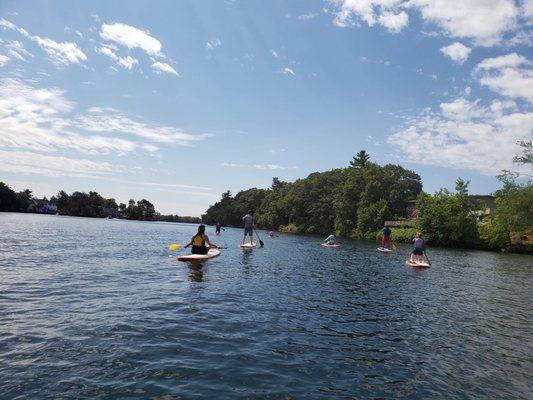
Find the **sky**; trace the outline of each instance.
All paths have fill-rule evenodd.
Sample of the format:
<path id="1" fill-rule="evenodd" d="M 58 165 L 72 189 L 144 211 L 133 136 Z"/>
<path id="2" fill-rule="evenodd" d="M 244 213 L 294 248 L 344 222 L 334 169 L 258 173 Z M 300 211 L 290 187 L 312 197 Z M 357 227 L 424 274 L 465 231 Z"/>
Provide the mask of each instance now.
<path id="1" fill-rule="evenodd" d="M 375 163 L 398 163 L 421 174 L 424 190 L 431 193 L 442 187 L 453 189 L 457 177 L 471 180 L 470 193 L 491 194 L 501 186 L 495 177 L 503 168 L 532 173 L 512 163 L 513 156 L 520 154 L 519 140 L 531 140 L 533 129 L 533 0 L 326 0 L 284 1 L 272 0 L 90 1 L 0 1 L 0 179 L 16 190 L 32 189 L 37 196 L 50 196 L 61 190 L 69 192 L 94 190 L 125 204 L 130 198 L 150 200 L 161 213 L 199 216 L 227 190 L 236 192 L 252 187 L 269 187 L 274 176 L 289 182 L 312 173 L 346 166 L 358 150 L 365 149 Z"/>

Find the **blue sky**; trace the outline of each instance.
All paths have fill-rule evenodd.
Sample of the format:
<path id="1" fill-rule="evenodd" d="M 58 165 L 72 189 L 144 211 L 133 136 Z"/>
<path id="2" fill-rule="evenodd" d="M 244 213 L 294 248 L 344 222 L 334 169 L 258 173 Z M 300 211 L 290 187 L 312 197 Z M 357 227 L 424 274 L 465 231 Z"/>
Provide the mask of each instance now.
<path id="1" fill-rule="evenodd" d="M 471 193 L 489 193 L 500 187 L 494 176 L 502 169 L 516 169 L 511 158 L 521 151 L 515 141 L 531 139 L 533 127 L 533 86 L 532 55 L 533 0 L 465 0 L 458 3 L 441 0 L 237 1 L 3 1 L 0 6 L 0 178 L 18 190 L 29 187 L 38 195 L 51 195 L 60 190 L 95 190 L 118 201 L 147 198 L 163 213 L 199 215 L 225 191 L 269 186 L 274 175 L 289 182 L 313 172 L 346 166 L 355 153 L 366 148 L 373 161 L 399 163 L 421 174 L 425 191 L 433 192 L 441 187 L 453 188 L 457 176 L 471 180 Z"/>

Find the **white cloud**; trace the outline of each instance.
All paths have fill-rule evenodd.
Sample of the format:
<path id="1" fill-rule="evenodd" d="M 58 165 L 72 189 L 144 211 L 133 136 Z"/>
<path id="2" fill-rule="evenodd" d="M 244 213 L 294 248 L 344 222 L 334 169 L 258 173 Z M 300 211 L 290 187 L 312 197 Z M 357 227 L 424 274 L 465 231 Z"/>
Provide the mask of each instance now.
<path id="1" fill-rule="evenodd" d="M 358 25 L 361 21 L 372 27 L 377 24 L 384 26 L 392 32 L 397 33 L 403 28 L 408 25 L 408 15 L 402 11 L 399 12 L 399 8 L 402 4 L 402 0 L 332 0 L 331 2 L 340 7 L 335 13 L 334 25 L 342 27 Z"/>
<path id="2" fill-rule="evenodd" d="M 152 153 L 158 150 L 154 143 L 165 143 L 169 146 L 191 145 L 213 135 L 193 135 L 171 126 L 162 126 L 136 121 L 109 107 L 104 108 L 94 107 L 90 108 L 87 114 L 72 115 L 76 105 L 65 97 L 65 92 L 57 88 L 47 88 L 37 89 L 17 79 L 2 79 L 0 85 L 0 148 L 11 149 L 19 149 L 50 153 L 66 150 L 72 150 L 90 154 L 106 154 L 111 152 L 123 155 L 139 149 Z M 123 139 L 117 136 L 136 136 L 137 141 Z"/>
<path id="3" fill-rule="evenodd" d="M 206 43 L 206 48 L 209 50 L 213 50 L 217 47 L 221 46 L 222 42 L 217 37 L 217 39 L 210 41 Z"/>
<path id="4" fill-rule="evenodd" d="M 329 0 L 334 6 L 334 24 L 342 27 L 358 25 L 363 22 L 369 26 L 382 25 L 393 33 L 397 33 L 407 26 L 409 22 L 407 11 L 418 12 L 424 21 L 435 24 L 446 36 L 471 39 L 475 44 L 485 46 L 492 46 L 501 42 L 504 35 L 517 29 L 520 15 L 526 16 L 530 11 L 529 0 L 523 11 L 514 0 L 462 0 L 458 1 L 444 0 Z"/>
<path id="5" fill-rule="evenodd" d="M 499 69 L 509 67 L 516 67 L 529 64 L 529 62 L 527 58 L 516 53 L 511 53 L 506 55 L 493 58 L 488 58 L 483 60 L 476 66 L 476 70 L 482 70 Z"/>
<path id="6" fill-rule="evenodd" d="M 483 60 L 476 66 L 475 71 L 480 84 L 503 96 L 513 98 L 521 98 L 533 104 L 533 70 L 531 67 L 533 63 L 526 58 L 515 53 L 512 53 L 507 55 L 493 58 L 488 58 Z"/>
<path id="7" fill-rule="evenodd" d="M 35 174 L 49 176 L 95 177 L 102 177 L 117 172 L 118 168 L 106 162 L 95 162 L 85 159 L 76 159 L 59 156 L 44 155 L 32 152 L 22 151 L 8 151 L 0 150 L 0 158 L 2 161 L 0 164 L 0 171 L 12 173 Z"/>
<path id="8" fill-rule="evenodd" d="M 54 64 L 59 65 L 79 64 L 80 62 L 88 60 L 85 54 L 75 43 L 71 42 L 57 42 L 51 39 L 29 34 L 25 29 L 17 27 L 16 25 L 4 19 L 0 19 L 0 25 L 6 29 L 14 30 L 37 44 L 41 49 L 47 53 L 50 59 Z M 16 52 L 20 55 L 20 51 L 14 50 Z"/>
<path id="9" fill-rule="evenodd" d="M 288 67 L 284 67 L 280 72 L 281 74 L 288 75 L 296 76 L 295 72 L 290 68 Z"/>
<path id="10" fill-rule="evenodd" d="M 1 55 L 0 53 L 0 67 L 3 67 L 10 59 L 10 58 L 4 55 Z"/>
<path id="11" fill-rule="evenodd" d="M 108 24 L 103 23 L 101 27 L 100 37 L 105 40 L 114 42 L 130 49 L 137 48 L 141 49 L 151 56 L 161 56 L 162 45 L 158 40 L 150 35 L 148 31 L 144 31 L 132 26 L 120 23 Z"/>
<path id="12" fill-rule="evenodd" d="M 25 56 L 30 57 L 35 57 L 31 53 L 26 50 L 21 42 L 14 40 L 16 41 L 10 41 L 5 45 L 8 50 L 8 54 L 17 59 L 21 61 L 25 61 L 27 60 L 23 57 Z"/>
<path id="13" fill-rule="evenodd" d="M 152 66 L 156 73 L 162 73 L 160 72 L 169 73 L 178 76 L 180 76 L 179 75 L 173 67 L 166 63 L 165 63 L 157 61 L 152 64 Z"/>
<path id="14" fill-rule="evenodd" d="M 76 125 L 90 132 L 99 132 L 116 133 L 135 136 L 141 138 L 147 139 L 153 142 L 176 145 L 188 146 L 203 140 L 213 136 L 209 134 L 194 135 L 177 128 L 169 126 L 159 126 L 136 121 L 111 108 L 90 108 L 91 114 L 76 118 Z"/>
<path id="15" fill-rule="evenodd" d="M 389 137 L 388 142 L 398 148 L 406 160 L 416 163 L 474 170 L 486 175 L 496 175 L 503 169 L 516 169 L 511 160 L 520 150 L 515 142 L 530 138 L 533 127 L 533 113 L 517 111 L 516 104 L 510 102 L 504 103 L 496 101 L 488 107 L 481 106 L 478 101 L 472 103 L 462 97 L 450 103 L 441 103 L 439 112 L 425 111 L 420 115 L 409 120 L 407 125 Z"/>
<path id="16" fill-rule="evenodd" d="M 447 34 L 453 37 L 468 38 L 473 40 L 476 44 L 484 46 L 491 46 L 499 43 L 505 33 L 516 28 L 516 20 L 520 11 L 514 0 L 463 0 L 459 1 L 437 0 L 411 0 L 405 5 L 418 9 L 423 19 L 437 24 Z"/>
<path id="17" fill-rule="evenodd" d="M 95 49 L 95 51 L 101 54 L 105 55 L 126 69 L 131 70 L 134 65 L 138 64 L 138 60 L 130 56 L 122 57 L 118 56 L 111 48 L 104 46 Z"/>
<path id="18" fill-rule="evenodd" d="M 270 51 L 273 57 L 278 58 L 278 54 L 275 50 L 271 49 Z"/>
<path id="19" fill-rule="evenodd" d="M 404 12 L 396 13 L 385 11 L 378 17 L 378 22 L 385 27 L 392 33 L 398 33 L 409 24 L 409 20 L 408 15 Z"/>
<path id="20" fill-rule="evenodd" d="M 444 54 L 452 59 L 455 63 L 459 64 L 463 64 L 468 58 L 471 52 L 471 48 L 468 47 L 458 42 L 454 42 L 453 44 L 441 48 L 440 51 Z"/>
<path id="21" fill-rule="evenodd" d="M 313 19 L 318 16 L 318 13 L 308 13 L 300 15 L 296 18 L 299 20 L 309 20 Z"/>
<path id="22" fill-rule="evenodd" d="M 287 167 L 281 166 L 277 164 L 259 164 L 247 165 L 243 164 L 231 163 L 224 162 L 220 166 L 231 168 L 243 168 L 247 169 L 270 170 L 285 170 L 296 169 L 298 168 L 294 166 L 290 167 Z"/>

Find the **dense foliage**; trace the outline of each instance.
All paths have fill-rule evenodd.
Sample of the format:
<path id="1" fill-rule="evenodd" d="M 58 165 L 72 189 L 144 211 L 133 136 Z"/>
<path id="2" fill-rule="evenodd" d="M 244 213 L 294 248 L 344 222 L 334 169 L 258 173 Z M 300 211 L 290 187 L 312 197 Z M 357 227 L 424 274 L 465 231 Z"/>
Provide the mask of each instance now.
<path id="1" fill-rule="evenodd" d="M 307 178 L 299 179 L 292 183 L 283 182 L 275 177 L 270 189 L 251 189 L 239 192 L 234 198 L 230 192 L 223 193 L 221 200 L 209 208 L 203 217 L 203 221 L 210 224 L 218 222 L 224 225 L 240 226 L 242 217 L 248 209 L 254 209 L 258 225 L 267 228 L 294 232 L 317 233 L 323 234 L 331 232 L 344 236 L 361 237 L 382 227 L 383 222 L 403 215 L 405 211 L 405 201 L 416 198 L 421 191 L 422 186 L 419 175 L 398 165 L 391 164 L 380 166 L 369 161 L 367 152 L 362 151 L 354 158 L 349 167 L 311 174 Z"/>
<path id="2" fill-rule="evenodd" d="M 172 215 L 162 215 L 158 213 L 156 213 L 153 218 L 156 221 L 172 222 L 181 223 L 190 223 L 197 224 L 201 223 L 201 218 L 197 217 L 184 216 Z"/>
<path id="3" fill-rule="evenodd" d="M 115 217 L 139 220 L 152 220 L 178 222 L 198 223 L 201 219 L 194 217 L 181 217 L 177 215 L 161 215 L 157 213 L 153 204 L 149 201 L 145 199 L 137 201 L 130 199 L 127 205 L 123 203 L 117 204 L 114 198 L 106 199 L 96 192 L 92 191 L 88 193 L 75 191 L 69 196 L 65 191 L 61 191 L 56 195 L 51 197 L 50 200 L 45 199 L 33 199 L 31 190 L 26 190 L 17 193 L 4 183 L 0 181 L 0 211 L 13 211 L 24 212 L 29 210 L 29 206 L 31 201 L 39 203 L 53 203 L 57 205 L 58 212 L 63 215 L 90 217 Z"/>
<path id="4" fill-rule="evenodd" d="M 496 214 L 492 217 L 485 218 L 479 225 L 480 237 L 482 242 L 486 247 L 495 249 L 510 250 L 533 251 L 533 244 L 532 240 L 533 232 L 533 185 L 530 184 L 522 185 L 517 184 L 512 174 L 505 174 L 500 177 L 504 185 L 502 190 L 498 191 L 496 200 L 497 210 Z"/>
<path id="5" fill-rule="evenodd" d="M 0 211 L 25 211 L 27 208 L 29 200 L 31 197 L 31 190 L 26 190 L 17 193 L 4 183 L 0 181 Z"/>
<path id="6" fill-rule="evenodd" d="M 459 179 L 456 186 L 456 193 L 450 193 L 449 191 L 442 189 L 434 195 L 422 194 L 419 197 L 418 208 L 418 225 L 428 242 L 437 245 L 459 247 L 475 247 L 478 243 L 478 233 L 477 226 L 478 217 L 477 212 L 482 206 L 469 198 L 467 189 L 468 183 Z"/>

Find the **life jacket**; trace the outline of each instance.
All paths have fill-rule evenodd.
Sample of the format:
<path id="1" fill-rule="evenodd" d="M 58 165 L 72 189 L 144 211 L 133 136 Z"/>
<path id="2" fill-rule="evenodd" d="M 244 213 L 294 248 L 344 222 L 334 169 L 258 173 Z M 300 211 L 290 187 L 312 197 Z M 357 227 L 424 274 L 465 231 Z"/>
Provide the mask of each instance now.
<path id="1" fill-rule="evenodd" d="M 193 243 L 192 243 L 194 247 L 204 247 L 205 245 L 205 240 L 203 239 L 203 235 L 199 234 L 196 234 L 193 239 Z"/>

